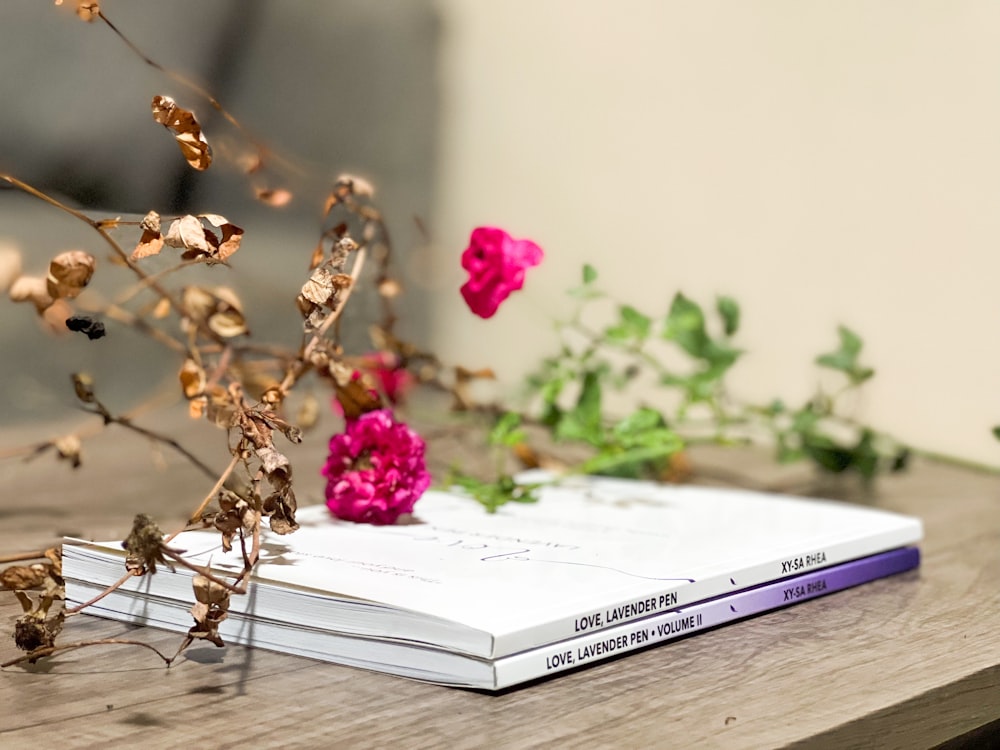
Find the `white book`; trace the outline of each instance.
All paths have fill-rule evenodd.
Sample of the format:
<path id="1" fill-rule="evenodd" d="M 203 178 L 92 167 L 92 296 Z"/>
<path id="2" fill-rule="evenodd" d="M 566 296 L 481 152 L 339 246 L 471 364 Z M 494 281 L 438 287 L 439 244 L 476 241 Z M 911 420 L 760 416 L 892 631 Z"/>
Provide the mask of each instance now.
<path id="1" fill-rule="evenodd" d="M 362 638 L 245 615 L 233 615 L 221 623 L 220 633 L 227 641 L 450 686 L 496 691 L 535 679 L 549 677 L 775 609 L 785 607 L 914 568 L 919 564 L 920 554 L 916 547 L 906 547 L 783 579 L 665 613 L 661 613 L 497 659 L 485 659 L 395 640 Z M 115 592 L 93 606 L 95 615 L 184 633 L 192 625 L 187 605 L 176 600 L 158 600 L 133 592 Z M 100 592 L 100 587 L 77 582 L 72 584 L 74 598 L 86 599 Z"/>
<path id="2" fill-rule="evenodd" d="M 785 578 L 916 543 L 923 533 L 918 519 L 855 505 L 738 490 L 665 485 L 607 478 L 575 477 L 542 488 L 538 504 L 506 504 L 493 515 L 460 494 L 430 491 L 418 503 L 413 524 L 373 526 L 335 520 L 322 505 L 299 510 L 300 529 L 291 535 L 263 534 L 260 564 L 255 568 L 248 596 L 232 596 L 231 614 L 344 636 L 411 644 L 491 661 Z M 93 543 L 69 540 L 64 545 L 64 575 L 71 601 L 86 600 L 91 590 L 108 585 L 122 577 L 125 554 L 119 542 Z M 180 567 L 129 580 L 122 589 L 146 600 L 145 617 L 164 621 L 159 608 L 193 601 L 190 570 Z M 177 536 L 170 546 L 187 552 L 187 558 L 222 575 L 243 569 L 240 552 L 223 553 L 217 531 L 192 531 Z"/>

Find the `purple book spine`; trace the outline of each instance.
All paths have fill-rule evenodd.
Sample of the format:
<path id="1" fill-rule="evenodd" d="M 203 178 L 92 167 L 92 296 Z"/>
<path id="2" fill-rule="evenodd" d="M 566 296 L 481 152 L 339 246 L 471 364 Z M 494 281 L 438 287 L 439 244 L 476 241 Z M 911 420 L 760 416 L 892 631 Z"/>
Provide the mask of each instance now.
<path id="1" fill-rule="evenodd" d="M 673 611 L 659 614 L 502 659 L 497 661 L 497 688 L 552 674 L 674 639 L 751 616 L 778 609 L 916 568 L 920 562 L 920 550 L 914 546 L 877 554 L 724 595 Z"/>

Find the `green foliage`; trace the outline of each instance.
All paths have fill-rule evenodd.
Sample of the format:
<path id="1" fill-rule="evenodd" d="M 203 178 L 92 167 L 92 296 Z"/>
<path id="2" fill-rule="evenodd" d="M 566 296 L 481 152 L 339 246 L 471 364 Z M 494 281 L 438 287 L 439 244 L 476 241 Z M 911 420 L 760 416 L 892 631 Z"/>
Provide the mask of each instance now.
<path id="1" fill-rule="evenodd" d="M 506 412 L 499 418 L 488 436 L 489 445 L 512 447 L 525 441 L 526 437 L 524 431 L 520 428 L 522 419 L 520 415 L 514 412 Z"/>
<path id="2" fill-rule="evenodd" d="M 815 360 L 818 365 L 841 372 L 847 376 L 852 385 L 858 385 L 871 378 L 874 374 L 874 370 L 860 365 L 858 359 L 863 343 L 860 337 L 845 326 L 840 326 L 838 330 L 840 341 L 840 348 L 830 353 L 819 355 Z"/>
<path id="3" fill-rule="evenodd" d="M 842 373 L 848 384 L 831 396 L 820 392 L 800 408 L 791 409 L 778 397 L 759 405 L 735 403 L 727 394 L 725 377 L 744 352 L 732 342 L 742 323 L 741 307 L 732 296 L 718 296 L 708 310 L 682 293 L 675 294 L 665 315 L 657 317 L 628 304 L 614 304 L 598 286 L 598 272 L 589 264 L 583 268 L 581 285 L 569 292 L 579 305 L 572 319 L 558 324 L 564 337 L 558 353 L 545 359 L 528 380 L 528 391 L 540 406 L 538 421 L 550 429 L 555 440 L 585 443 L 594 453 L 578 467 L 581 471 L 629 476 L 660 475 L 671 457 L 693 441 L 731 444 L 745 441 L 744 435 L 753 428 L 772 434 L 778 462 L 807 461 L 830 473 L 854 472 L 867 482 L 883 471 L 899 471 L 907 465 L 909 450 L 868 427 L 857 425 L 838 411 L 844 396 L 870 379 L 875 371 L 859 361 L 864 342 L 846 326 L 838 327 L 839 348 L 816 357 L 816 365 Z M 605 390 L 628 388 L 641 372 L 649 372 L 661 389 L 679 396 L 671 416 L 645 405 L 619 421 L 604 412 Z M 611 307 L 611 323 L 595 331 L 581 323 L 583 309 L 594 304 Z M 672 348 L 686 360 L 685 365 L 667 367 L 663 355 Z M 694 430 L 691 414 L 696 404 L 711 417 Z M 1000 425 L 994 432 L 1000 440 Z"/>
<path id="4" fill-rule="evenodd" d="M 465 491 L 468 495 L 483 505 L 487 512 L 495 513 L 499 507 L 509 502 L 533 503 L 538 501 L 537 490 L 541 485 L 536 483 L 520 484 L 516 482 L 508 475 L 503 475 L 494 481 L 482 481 L 453 470 L 445 482 L 447 487 L 458 487 Z"/>

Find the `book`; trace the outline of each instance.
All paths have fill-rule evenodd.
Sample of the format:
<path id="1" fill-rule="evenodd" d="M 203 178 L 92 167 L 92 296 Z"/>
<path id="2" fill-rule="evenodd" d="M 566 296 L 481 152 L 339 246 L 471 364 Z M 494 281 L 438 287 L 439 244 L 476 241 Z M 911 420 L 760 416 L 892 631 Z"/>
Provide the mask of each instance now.
<path id="1" fill-rule="evenodd" d="M 923 534 L 920 520 L 867 507 L 741 490 L 669 485 L 607 478 L 575 477 L 543 486 L 537 504 L 508 503 L 491 515 L 462 494 L 430 490 L 419 502 L 413 522 L 388 526 L 354 524 L 333 518 L 323 505 L 299 510 L 300 530 L 284 537 L 265 531 L 248 596 L 231 598 L 231 615 L 345 636 L 409 644 L 486 660 L 495 660 L 768 583 L 917 543 Z M 102 588 L 121 578 L 125 554 L 118 542 L 91 543 L 68 539 L 64 545 L 64 575 L 71 600 L 86 600 L 82 589 Z M 191 570 L 180 568 L 129 580 L 121 590 L 146 600 L 144 616 L 155 621 L 164 602 L 191 602 Z M 223 553 L 218 532 L 201 530 L 178 535 L 170 546 L 186 551 L 187 559 L 223 575 L 242 569 L 241 552 Z"/>
<path id="2" fill-rule="evenodd" d="M 752 616 L 793 605 L 917 567 L 921 556 L 917 547 L 906 547 L 769 583 L 665 613 L 657 614 L 497 659 L 485 659 L 400 641 L 359 637 L 242 614 L 231 616 L 221 624 L 220 632 L 227 641 L 377 671 L 443 685 L 494 691 L 586 666 Z M 136 592 L 116 591 L 92 607 L 95 615 L 184 633 L 192 623 L 187 605 L 177 600 L 154 601 Z M 82 600 L 99 593 L 102 587 L 77 582 L 73 584 L 74 599 Z"/>

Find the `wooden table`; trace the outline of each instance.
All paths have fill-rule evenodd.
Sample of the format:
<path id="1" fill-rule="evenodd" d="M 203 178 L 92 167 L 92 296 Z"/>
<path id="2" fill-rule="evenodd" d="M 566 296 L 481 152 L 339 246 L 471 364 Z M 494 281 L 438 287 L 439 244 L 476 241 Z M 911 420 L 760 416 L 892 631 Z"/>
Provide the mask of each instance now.
<path id="1" fill-rule="evenodd" d="M 0 746 L 141 747 L 449 747 L 688 747 L 762 748 L 787 745 L 908 748 L 933 746 L 1000 720 L 1000 479 L 944 466 L 919 463 L 909 473 L 883 481 L 875 505 L 920 516 L 926 527 L 923 568 L 498 695 L 444 688 L 260 650 L 195 646 L 169 670 L 142 648 L 115 646 L 69 652 L 35 665 L 7 668 L 0 677 Z M 28 464 L 9 459 L 0 463 L 0 554 L 43 547 L 65 534 L 94 538 L 122 538 L 136 512 L 150 512 L 169 528 L 195 505 L 212 483 L 172 454 L 154 455 L 147 444 L 114 427 L 87 443 L 84 467 L 76 471 L 46 455 Z M 131 634 L 172 652 L 178 636 L 83 616 L 72 619 L 64 636 L 72 640 Z M 702 455 L 702 463 L 726 467 L 761 481 L 777 477 L 780 471 L 754 452 Z M 321 464 L 322 438 L 292 452 L 302 499 L 318 499 L 321 485 L 312 468 Z M 175 424 L 212 463 L 223 465 L 216 435 L 204 425 Z M 0 431 L 0 449 L 54 434 L 49 427 Z M 20 610 L 12 595 L 0 592 L 0 613 L 8 633 Z M 445 440 L 436 448 L 439 462 L 469 447 Z M 0 641 L 0 661 L 17 655 L 11 639 Z"/>

